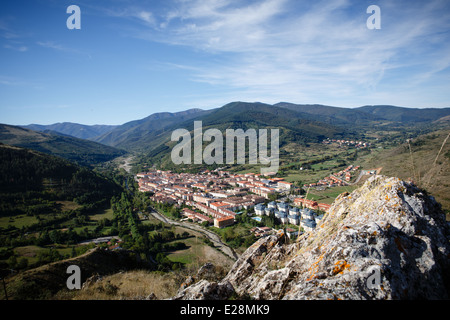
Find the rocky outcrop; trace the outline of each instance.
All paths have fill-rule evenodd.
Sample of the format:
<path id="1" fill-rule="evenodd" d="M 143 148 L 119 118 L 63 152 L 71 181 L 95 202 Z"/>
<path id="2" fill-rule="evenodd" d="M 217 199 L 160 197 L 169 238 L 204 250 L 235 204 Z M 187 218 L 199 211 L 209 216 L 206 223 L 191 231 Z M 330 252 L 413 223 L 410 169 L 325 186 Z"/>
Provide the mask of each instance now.
<path id="1" fill-rule="evenodd" d="M 439 204 L 430 196 L 412 184 L 393 178 L 375 175 L 360 188 L 350 194 L 346 193 L 339 196 L 315 230 L 300 236 L 296 241 L 288 240 L 282 231 L 259 240 L 242 255 L 222 281 L 213 283 L 203 280 L 180 291 L 176 299 L 227 299 L 233 296 L 249 296 L 255 299 L 448 299 L 450 287 L 450 263 L 449 228 Z"/>

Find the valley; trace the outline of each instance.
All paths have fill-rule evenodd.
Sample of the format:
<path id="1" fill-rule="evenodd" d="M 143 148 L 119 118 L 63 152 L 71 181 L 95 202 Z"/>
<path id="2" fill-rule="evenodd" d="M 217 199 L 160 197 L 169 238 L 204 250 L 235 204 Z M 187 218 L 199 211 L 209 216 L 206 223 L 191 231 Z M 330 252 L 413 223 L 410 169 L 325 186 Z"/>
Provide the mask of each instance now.
<path id="1" fill-rule="evenodd" d="M 450 221 L 449 149 L 448 138 L 450 127 L 448 120 L 449 109 L 419 111 L 389 106 L 375 106 L 352 109 L 315 105 L 275 104 L 233 102 L 220 108 L 209 110 L 192 109 L 185 112 L 156 114 L 121 126 L 107 126 L 95 129 L 107 131 L 87 140 L 47 131 L 46 127 L 39 127 L 40 132 L 2 124 L 0 135 L 2 172 L 0 219 L 0 266 L 6 273 L 8 296 L 19 298 L 28 295 L 35 298 L 82 299 L 84 292 L 69 293 L 60 282 L 43 296 L 18 279 L 50 264 L 80 257 L 95 248 L 109 252 L 126 252 L 129 266 L 116 290 L 104 297 L 113 299 L 127 286 L 138 277 L 147 278 L 172 288 L 179 286 L 190 275 L 194 275 L 202 265 L 212 262 L 216 266 L 215 276 L 223 275 L 231 266 L 255 241 L 283 230 L 292 240 L 314 230 L 336 198 L 343 193 L 350 193 L 376 174 L 394 176 L 414 183 L 438 200 Z M 202 121 L 204 130 L 215 129 L 225 133 L 227 129 L 280 129 L 279 169 L 267 175 L 261 174 L 262 163 L 249 164 L 250 147 L 245 147 L 245 163 L 187 163 L 175 165 L 171 158 L 171 151 L 176 144 L 170 137 L 173 130 L 183 128 L 192 134 L 195 121 Z M 84 127 L 68 125 L 53 127 L 59 130 L 82 128 L 94 135 L 100 132 Z M 115 271 L 101 275 L 112 282 Z M 130 293 L 129 298 L 149 295 L 145 294 Z M 91 240 L 105 237 L 105 241 L 95 242 Z M 167 297 L 161 292 L 156 297 Z"/>

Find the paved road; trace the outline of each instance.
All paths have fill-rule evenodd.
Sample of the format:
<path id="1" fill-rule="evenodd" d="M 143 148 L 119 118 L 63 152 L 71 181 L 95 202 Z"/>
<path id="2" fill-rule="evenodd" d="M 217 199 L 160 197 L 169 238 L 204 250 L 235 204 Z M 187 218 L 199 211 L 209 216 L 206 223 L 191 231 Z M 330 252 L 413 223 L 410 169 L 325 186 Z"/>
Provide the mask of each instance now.
<path id="1" fill-rule="evenodd" d="M 235 261 L 238 259 L 238 256 L 234 250 L 230 247 L 221 241 L 220 237 L 215 233 L 205 229 L 200 226 L 195 224 L 178 221 L 172 220 L 168 218 L 154 210 L 151 210 L 150 213 L 153 217 L 165 223 L 171 224 L 196 231 L 202 234 L 206 237 L 213 242 L 214 246 L 218 249 L 223 253 L 228 256 Z"/>

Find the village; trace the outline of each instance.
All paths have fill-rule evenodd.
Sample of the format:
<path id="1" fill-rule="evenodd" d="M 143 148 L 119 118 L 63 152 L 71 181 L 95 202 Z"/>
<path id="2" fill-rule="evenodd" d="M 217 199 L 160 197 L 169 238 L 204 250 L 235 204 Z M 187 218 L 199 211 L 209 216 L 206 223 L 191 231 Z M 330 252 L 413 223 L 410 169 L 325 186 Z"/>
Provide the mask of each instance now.
<path id="1" fill-rule="evenodd" d="M 332 144 L 336 144 L 340 147 L 347 146 L 351 146 L 357 148 L 362 148 L 360 149 L 366 148 L 371 146 L 371 143 L 363 141 L 359 141 L 340 139 L 333 139 L 327 138 L 322 141 L 322 143 L 327 145 Z"/>
<path id="2" fill-rule="evenodd" d="M 187 173 L 175 173 L 170 171 L 155 170 L 146 172 L 136 174 L 140 192 L 150 192 L 152 202 L 172 204 L 180 208 L 183 219 L 214 226 L 219 229 L 232 225 L 236 222 L 236 215 L 245 214 L 260 222 L 263 216 L 274 216 L 279 224 L 285 225 L 288 236 L 297 235 L 299 231 L 312 232 L 326 211 L 330 208 L 329 204 L 319 203 L 299 196 L 288 204 L 290 192 L 294 187 L 292 183 L 286 181 L 282 178 L 271 178 L 253 173 L 237 174 L 219 170 L 202 172 L 197 174 Z M 263 226 L 250 229 L 257 237 L 270 233 L 273 229 Z M 284 200 L 275 201 L 276 197 Z"/>
<path id="3" fill-rule="evenodd" d="M 360 166 L 349 165 L 347 168 L 336 173 L 330 175 L 322 179 L 315 183 L 307 184 L 302 185 L 305 189 L 312 187 L 318 189 L 329 188 L 337 186 L 344 186 L 349 185 L 351 180 L 354 175 L 360 168 Z"/>

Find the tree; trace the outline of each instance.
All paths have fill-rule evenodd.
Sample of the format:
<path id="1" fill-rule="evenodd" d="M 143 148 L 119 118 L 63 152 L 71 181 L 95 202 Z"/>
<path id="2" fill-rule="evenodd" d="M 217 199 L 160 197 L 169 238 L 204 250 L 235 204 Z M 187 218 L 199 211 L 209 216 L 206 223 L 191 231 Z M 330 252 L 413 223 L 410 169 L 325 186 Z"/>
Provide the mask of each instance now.
<path id="1" fill-rule="evenodd" d="M 17 259 L 15 255 L 12 255 L 8 258 L 7 263 L 9 267 L 9 268 L 14 269 L 16 268 L 17 263 Z"/>
<path id="2" fill-rule="evenodd" d="M 24 269 L 28 267 L 28 259 L 24 257 L 22 257 L 18 259 L 16 267 L 19 269 Z"/>

